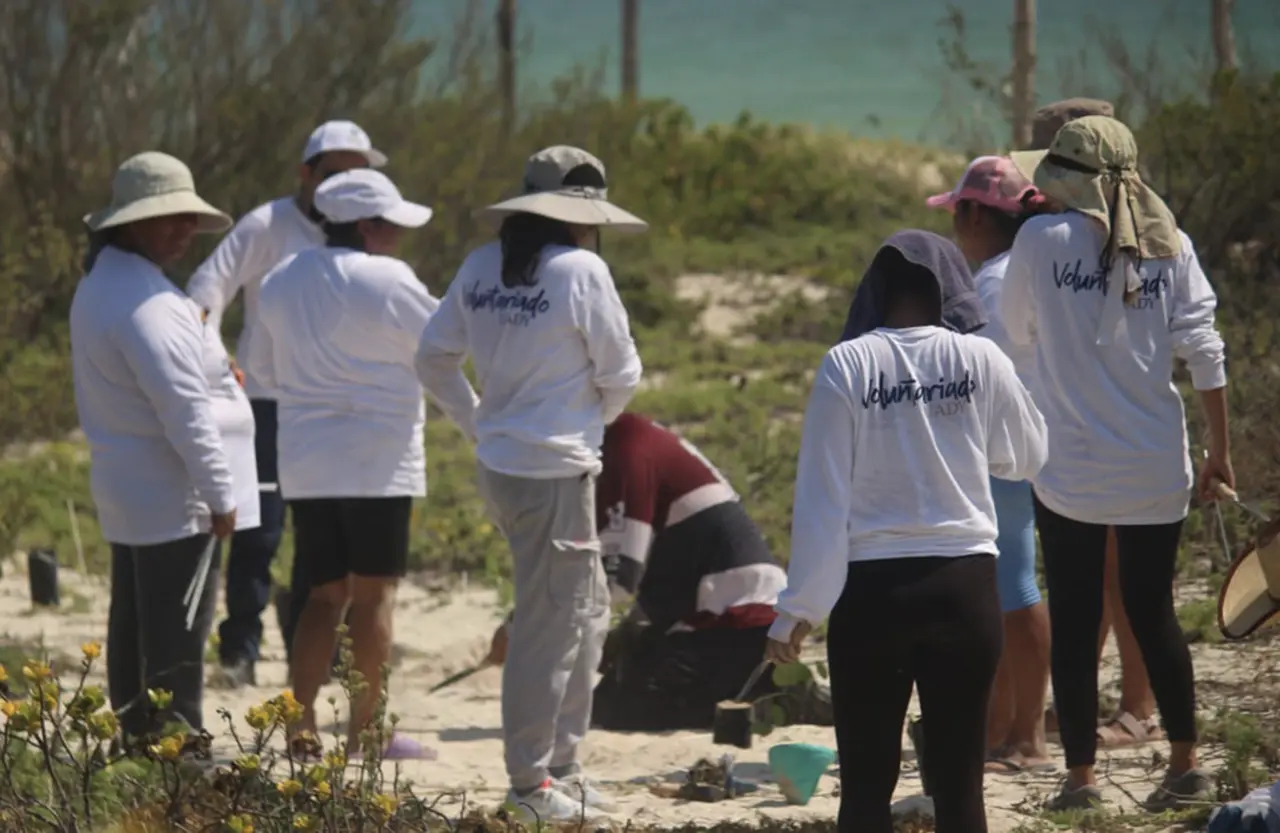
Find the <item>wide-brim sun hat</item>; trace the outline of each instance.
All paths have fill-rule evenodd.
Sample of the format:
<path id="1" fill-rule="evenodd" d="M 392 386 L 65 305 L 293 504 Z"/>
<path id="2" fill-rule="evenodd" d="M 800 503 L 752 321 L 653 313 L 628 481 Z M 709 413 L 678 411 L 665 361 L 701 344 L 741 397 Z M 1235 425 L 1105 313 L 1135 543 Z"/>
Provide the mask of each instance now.
<path id="1" fill-rule="evenodd" d="M 1074 97 L 1044 105 L 1035 112 L 1032 118 L 1032 129 L 1031 146 L 1026 150 L 1047 150 L 1051 145 L 1055 136 L 1064 125 L 1071 121 L 1087 116 L 1095 115 L 1113 117 L 1115 112 L 1112 104 L 1106 100 L 1080 97 Z"/>
<path id="2" fill-rule="evenodd" d="M 428 223 L 434 214 L 430 207 L 405 200 L 395 185 L 385 174 L 370 168 L 343 171 L 327 179 L 317 188 L 313 201 L 315 209 L 330 223 L 342 224 L 377 218 L 403 228 L 419 228 Z"/>
<path id="3" fill-rule="evenodd" d="M 522 195 L 474 211 L 475 217 L 497 221 L 518 213 L 528 213 L 571 224 L 603 227 L 626 233 L 639 233 L 648 230 L 648 222 L 608 201 L 606 172 L 603 163 L 587 151 L 569 146 L 560 145 L 546 148 L 532 155 L 526 163 Z"/>
<path id="4" fill-rule="evenodd" d="M 1280 536 L 1276 536 L 1260 547 L 1256 545 L 1235 560 L 1229 569 L 1219 593 L 1218 606 L 1218 622 L 1220 630 L 1227 639 L 1237 640 L 1245 638 L 1260 630 L 1280 625 Z"/>
<path id="5" fill-rule="evenodd" d="M 113 178 L 111 203 L 107 207 L 84 216 L 83 221 L 91 233 L 157 217 L 192 214 L 198 218 L 197 233 L 217 233 L 229 229 L 233 222 L 231 217 L 211 205 L 196 193 L 192 175 L 186 164 L 174 157 L 161 152 L 149 151 L 132 156 L 120 165 Z"/>

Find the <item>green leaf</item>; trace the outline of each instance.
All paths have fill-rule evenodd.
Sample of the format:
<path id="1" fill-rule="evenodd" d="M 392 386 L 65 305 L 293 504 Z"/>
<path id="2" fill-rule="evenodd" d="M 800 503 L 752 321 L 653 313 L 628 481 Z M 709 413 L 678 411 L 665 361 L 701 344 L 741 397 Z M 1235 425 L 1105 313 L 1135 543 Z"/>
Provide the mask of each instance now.
<path id="1" fill-rule="evenodd" d="M 802 661 L 775 666 L 772 673 L 773 682 L 782 689 L 806 683 L 812 679 L 812 671 Z"/>
<path id="2" fill-rule="evenodd" d="M 819 661 L 814 664 L 814 668 L 818 676 L 822 679 L 826 680 L 830 676 L 826 662 L 822 661 Z"/>

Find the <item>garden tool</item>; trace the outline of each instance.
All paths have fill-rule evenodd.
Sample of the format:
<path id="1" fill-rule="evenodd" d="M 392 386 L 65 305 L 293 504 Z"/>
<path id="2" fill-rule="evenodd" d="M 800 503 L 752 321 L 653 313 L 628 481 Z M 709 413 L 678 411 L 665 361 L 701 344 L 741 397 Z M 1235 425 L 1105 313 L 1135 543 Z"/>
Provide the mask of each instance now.
<path id="1" fill-rule="evenodd" d="M 213 557 L 218 538 L 211 534 L 203 552 L 195 574 L 192 578 L 185 593 L 183 601 L 187 608 L 186 629 L 189 633 L 193 628 L 208 577 L 211 570 Z"/>
<path id="2" fill-rule="evenodd" d="M 716 706 L 713 724 L 713 743 L 734 746 L 744 749 L 750 749 L 752 744 L 752 722 L 753 704 L 745 699 L 758 682 L 762 674 L 772 665 L 766 660 L 757 666 L 736 698 L 732 700 L 721 701 Z"/>
<path id="3" fill-rule="evenodd" d="M 494 663 L 486 660 L 479 664 L 456 673 L 437 684 L 428 690 L 427 694 L 432 694 L 460 682 L 489 667 Z"/>

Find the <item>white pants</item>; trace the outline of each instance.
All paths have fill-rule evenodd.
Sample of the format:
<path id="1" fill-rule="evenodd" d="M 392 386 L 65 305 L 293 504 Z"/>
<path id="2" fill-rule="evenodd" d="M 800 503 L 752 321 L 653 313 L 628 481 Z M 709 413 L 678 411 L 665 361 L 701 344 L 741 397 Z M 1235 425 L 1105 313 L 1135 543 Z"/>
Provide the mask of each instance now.
<path id="1" fill-rule="evenodd" d="M 590 724 L 594 680 L 609 622 L 609 594 L 596 530 L 594 478 L 589 475 L 555 479 L 535 479 L 514 477 L 490 471 L 478 465 L 479 488 L 494 524 L 504 533 L 512 552 L 515 595 L 515 608 L 503 678 L 502 715 L 506 765 L 510 783 L 517 791 L 537 787 L 549 777 L 549 770 L 577 763 L 577 749 Z"/>

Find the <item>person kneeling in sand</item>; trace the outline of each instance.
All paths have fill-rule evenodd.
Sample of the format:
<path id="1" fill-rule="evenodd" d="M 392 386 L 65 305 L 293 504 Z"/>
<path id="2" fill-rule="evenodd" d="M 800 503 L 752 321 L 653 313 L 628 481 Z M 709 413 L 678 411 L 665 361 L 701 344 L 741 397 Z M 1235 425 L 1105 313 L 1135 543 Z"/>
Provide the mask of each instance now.
<path id="1" fill-rule="evenodd" d="M 597 522 L 614 605 L 632 605 L 624 621 L 609 633 L 600 670 L 603 678 L 594 691 L 593 727 L 618 731 L 710 730 L 717 702 L 736 697 L 758 663 L 775 616 L 773 605 L 785 584 L 785 574 L 727 479 L 686 439 L 643 416 L 627 412 L 606 428 L 602 450 L 603 471 L 596 490 Z M 777 695 L 788 722 L 831 723 L 829 696 L 814 683 L 782 693 L 766 679 L 749 692 L 750 697 Z M 500 662 L 505 654 L 505 625 L 495 635 L 489 659 Z"/>

